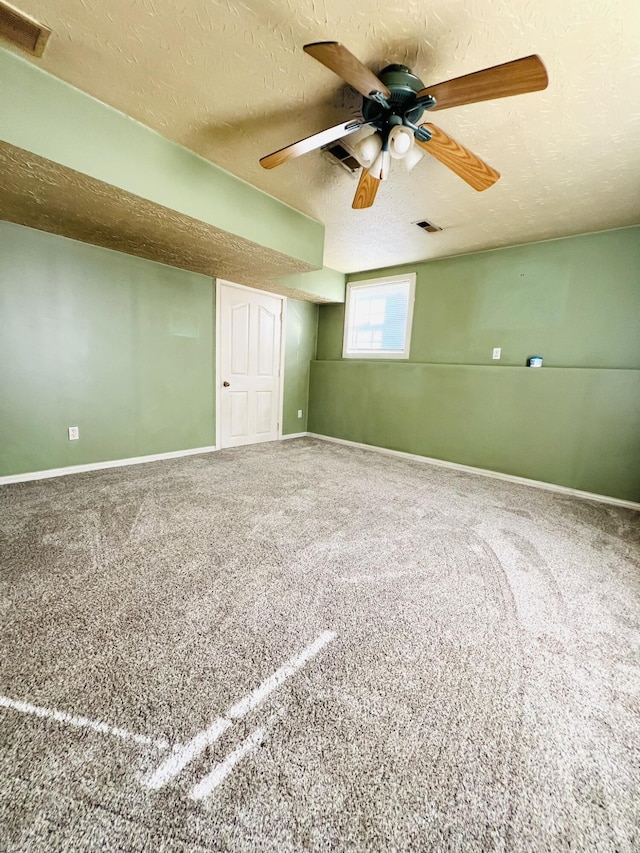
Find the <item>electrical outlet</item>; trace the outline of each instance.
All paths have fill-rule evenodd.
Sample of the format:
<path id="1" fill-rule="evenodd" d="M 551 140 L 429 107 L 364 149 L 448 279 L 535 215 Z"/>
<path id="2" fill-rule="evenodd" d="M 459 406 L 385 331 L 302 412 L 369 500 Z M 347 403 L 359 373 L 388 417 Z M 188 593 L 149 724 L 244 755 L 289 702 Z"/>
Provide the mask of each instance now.
<path id="1" fill-rule="evenodd" d="M 68 429 L 68 436 L 69 440 L 79 440 L 79 427 L 75 426 L 70 426 Z"/>
<path id="2" fill-rule="evenodd" d="M 494 347 L 493 350 L 492 359 L 495 360 L 499 360 L 501 357 L 501 348 L 499 347 Z"/>
<path id="3" fill-rule="evenodd" d="M 297 416 L 298 418 L 302 418 L 303 416 L 303 410 L 299 409 L 301 410 L 297 410 Z"/>

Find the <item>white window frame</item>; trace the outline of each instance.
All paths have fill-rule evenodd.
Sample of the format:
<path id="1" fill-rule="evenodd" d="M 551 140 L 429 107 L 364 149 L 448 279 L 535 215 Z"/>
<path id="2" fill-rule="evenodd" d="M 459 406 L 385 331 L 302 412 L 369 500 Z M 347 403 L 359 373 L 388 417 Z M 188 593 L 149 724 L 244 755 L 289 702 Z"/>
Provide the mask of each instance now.
<path id="1" fill-rule="evenodd" d="M 359 281 L 349 282 L 346 287 L 344 328 L 342 358 L 347 359 L 408 359 L 410 354 L 413 314 L 415 295 L 416 273 L 404 273 L 403 274 Z M 376 285 L 393 283 L 396 282 L 409 283 L 409 296 L 407 308 L 407 320 L 405 329 L 404 344 L 404 350 L 394 352 L 377 350 L 349 352 L 347 348 L 348 344 L 351 295 L 351 290 Z"/>

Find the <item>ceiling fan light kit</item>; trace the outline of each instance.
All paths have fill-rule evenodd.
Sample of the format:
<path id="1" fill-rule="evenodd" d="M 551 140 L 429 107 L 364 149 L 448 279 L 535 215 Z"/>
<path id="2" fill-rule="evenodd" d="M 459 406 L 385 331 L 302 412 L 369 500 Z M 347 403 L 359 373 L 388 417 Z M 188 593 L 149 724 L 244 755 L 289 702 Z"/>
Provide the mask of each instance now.
<path id="1" fill-rule="evenodd" d="M 370 207 L 374 202 L 379 182 L 388 178 L 392 159 L 401 161 L 408 172 L 420 162 L 425 151 L 451 170 L 477 191 L 483 191 L 493 185 L 500 177 L 498 172 L 431 122 L 420 124 L 425 112 L 542 90 L 549 84 L 546 69 L 538 56 L 533 55 L 427 87 L 407 66 L 397 64 L 389 65 L 377 76 L 338 42 L 319 42 L 304 46 L 305 52 L 333 71 L 363 96 L 362 118 L 328 129 L 261 158 L 260 163 L 265 168 L 271 168 L 350 134 L 359 134 L 360 139 L 350 148 L 363 168 L 352 206 L 356 209 Z"/>
<path id="2" fill-rule="evenodd" d="M 362 139 L 353 146 L 353 151 L 356 158 L 362 166 L 367 168 L 371 166 L 380 152 L 382 147 L 382 137 L 376 132 L 367 136 Z"/>
<path id="3" fill-rule="evenodd" d="M 402 159 L 402 164 L 405 170 L 409 172 L 424 158 L 424 151 L 418 146 L 414 145 L 411 149 Z"/>
<path id="4" fill-rule="evenodd" d="M 391 156 L 388 148 L 382 147 L 378 155 L 371 166 L 368 170 L 372 178 L 381 181 L 388 179 L 391 165 Z"/>
<path id="5" fill-rule="evenodd" d="M 407 156 L 413 147 L 415 141 L 413 132 L 409 127 L 401 126 L 395 126 L 390 130 L 388 141 L 390 154 L 393 159 L 400 160 Z"/>

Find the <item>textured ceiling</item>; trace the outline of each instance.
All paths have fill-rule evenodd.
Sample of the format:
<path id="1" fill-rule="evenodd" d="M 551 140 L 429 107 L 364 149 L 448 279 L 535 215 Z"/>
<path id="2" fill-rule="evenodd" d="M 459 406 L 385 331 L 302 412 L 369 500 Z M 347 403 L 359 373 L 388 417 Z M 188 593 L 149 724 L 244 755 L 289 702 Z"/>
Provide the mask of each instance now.
<path id="1" fill-rule="evenodd" d="M 173 266 L 255 287 L 264 287 L 287 296 L 320 302 L 324 299 L 279 285 L 276 279 L 282 276 L 311 271 L 312 267 L 303 262 L 152 202 L 0 141 L 0 218 L 12 222 Z"/>
<path id="2" fill-rule="evenodd" d="M 325 265 L 346 272 L 640 223 L 640 3 L 635 0 L 358 0 L 104 0 L 13 0 L 16 5 L 54 30 L 44 55 L 34 63 L 319 220 L 326 225 Z M 258 157 L 359 113 L 359 96 L 301 50 L 305 42 L 337 39 L 377 72 L 389 62 L 404 62 L 429 84 L 537 52 L 547 67 L 551 85 L 541 92 L 434 113 L 434 122 L 500 171 L 501 181 L 479 194 L 428 155 L 410 175 L 398 167 L 380 189 L 374 208 L 360 212 L 350 209 L 357 179 L 316 151 L 268 172 L 259 167 Z M 411 223 L 426 217 L 444 229 L 428 235 Z"/>

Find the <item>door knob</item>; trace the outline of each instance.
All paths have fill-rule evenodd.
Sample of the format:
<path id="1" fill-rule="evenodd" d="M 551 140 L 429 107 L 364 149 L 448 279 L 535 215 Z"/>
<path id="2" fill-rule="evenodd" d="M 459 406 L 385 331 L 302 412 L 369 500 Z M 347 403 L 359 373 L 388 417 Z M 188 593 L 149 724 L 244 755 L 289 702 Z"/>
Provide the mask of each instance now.
<path id="1" fill-rule="evenodd" d="M 228 381 L 224 381 L 223 383 L 223 387 L 228 388 L 226 387 L 230 387 L 230 383 Z"/>

